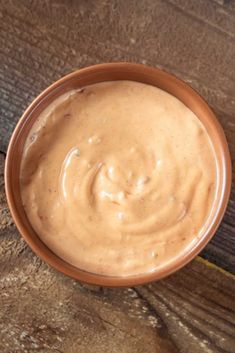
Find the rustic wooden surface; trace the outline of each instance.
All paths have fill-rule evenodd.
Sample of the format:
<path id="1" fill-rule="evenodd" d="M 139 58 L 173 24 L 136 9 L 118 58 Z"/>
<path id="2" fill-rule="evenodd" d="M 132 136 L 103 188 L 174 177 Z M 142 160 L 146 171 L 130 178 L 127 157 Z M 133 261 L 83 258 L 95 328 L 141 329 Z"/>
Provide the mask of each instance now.
<path id="1" fill-rule="evenodd" d="M 229 206 L 223 221 L 213 240 L 207 245 L 201 256 L 220 266 L 219 268 L 199 258 L 171 277 L 151 285 L 134 288 L 115 290 L 84 286 L 54 271 L 32 253 L 18 234 L 12 222 L 6 203 L 4 192 L 3 170 L 4 156 L 11 133 L 22 112 L 38 93 L 59 77 L 77 68 L 100 62 L 129 60 L 164 68 L 182 78 L 205 97 L 214 110 L 226 133 L 233 161 L 235 157 L 235 2 L 227 0 L 124 0 L 117 1 L 73 0 L 0 0 L 0 152 L 0 261 L 0 352 L 80 353 L 99 352 L 216 353 L 235 351 L 235 281 L 231 274 L 235 268 L 235 190 L 233 186 Z"/>
<path id="2" fill-rule="evenodd" d="M 0 353 L 29 352 L 98 353 L 114 352 L 121 353 L 140 353 L 144 352 L 155 353 L 199 353 L 204 352 L 209 353 L 234 352 L 235 342 L 235 305 L 235 282 L 233 275 L 207 265 L 198 259 L 192 262 L 182 270 L 164 280 L 149 285 L 123 289 L 107 289 L 83 285 L 58 273 L 49 267 L 33 254 L 15 229 L 8 211 L 3 189 L 3 156 L 0 156 L 0 210 L 2 217 L 1 228 L 0 251 Z"/>

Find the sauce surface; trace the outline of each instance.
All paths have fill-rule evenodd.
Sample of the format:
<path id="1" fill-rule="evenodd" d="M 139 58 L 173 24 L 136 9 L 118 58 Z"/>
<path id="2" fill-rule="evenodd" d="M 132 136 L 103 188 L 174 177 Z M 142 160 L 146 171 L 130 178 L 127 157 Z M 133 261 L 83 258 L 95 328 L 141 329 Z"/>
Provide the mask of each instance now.
<path id="1" fill-rule="evenodd" d="M 70 91 L 54 101 L 42 112 L 32 128 L 25 144 L 21 167 L 21 194 L 27 217 L 40 238 L 52 251 L 71 264 L 82 269 L 95 273 L 119 276 L 134 275 L 152 271 L 167 264 L 183 254 L 200 237 L 213 205 L 216 191 L 216 161 L 209 137 L 201 122 L 186 106 L 173 96 L 153 86 L 130 81 L 117 81 L 95 84 L 79 90 Z"/>

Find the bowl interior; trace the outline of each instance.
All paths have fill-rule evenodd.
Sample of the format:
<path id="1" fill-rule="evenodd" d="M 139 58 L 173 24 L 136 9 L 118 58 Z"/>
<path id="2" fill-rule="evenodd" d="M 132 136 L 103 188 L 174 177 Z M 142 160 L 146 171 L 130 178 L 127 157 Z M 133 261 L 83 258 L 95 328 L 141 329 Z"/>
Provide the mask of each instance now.
<path id="1" fill-rule="evenodd" d="M 161 70 L 152 68 L 142 65 L 127 63 L 114 63 L 97 65 L 80 70 L 66 76 L 56 82 L 37 97 L 25 112 L 19 122 L 12 136 L 7 155 L 5 174 L 7 199 L 14 220 L 18 229 L 32 249 L 43 259 L 58 270 L 72 277 L 92 284 L 112 286 L 129 286 L 149 282 L 164 277 L 180 268 L 191 260 L 203 248 L 213 235 L 221 220 L 225 210 L 229 196 L 231 181 L 231 167 L 229 153 L 227 143 L 223 131 L 210 108 L 204 100 L 191 88 L 183 82 L 175 77 Z M 129 277 L 116 277 L 100 275 L 87 272 L 79 269 L 67 263 L 52 252 L 40 239 L 32 228 L 27 218 L 23 208 L 21 200 L 19 180 L 20 166 L 24 144 L 27 136 L 33 124 L 41 112 L 56 98 L 67 91 L 95 83 L 116 80 L 129 80 L 136 81 L 152 85 L 164 90 L 176 97 L 192 110 L 201 121 L 205 127 L 211 139 L 214 149 L 216 157 L 218 174 L 216 198 L 213 209 L 205 227 L 205 232 L 194 246 L 178 260 L 170 264 L 163 268 L 150 273 Z"/>

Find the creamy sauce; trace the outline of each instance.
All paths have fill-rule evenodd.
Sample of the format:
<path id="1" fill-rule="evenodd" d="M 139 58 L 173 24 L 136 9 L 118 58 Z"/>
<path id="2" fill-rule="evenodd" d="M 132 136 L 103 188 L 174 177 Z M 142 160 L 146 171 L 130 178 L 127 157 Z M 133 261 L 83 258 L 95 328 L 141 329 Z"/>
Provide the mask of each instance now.
<path id="1" fill-rule="evenodd" d="M 207 219 L 211 211 L 216 191 L 216 163 L 213 150 L 207 132 L 197 117 L 180 101 L 166 92 L 152 86 L 130 81 L 117 81 L 95 84 L 76 91 L 70 91 L 56 100 L 40 115 L 30 132 L 25 145 L 21 169 L 21 194 L 27 217 L 40 238 L 52 251 L 71 264 L 85 270 L 106 275 L 127 276 L 152 271 L 167 264 L 183 254 L 201 235 Z"/>

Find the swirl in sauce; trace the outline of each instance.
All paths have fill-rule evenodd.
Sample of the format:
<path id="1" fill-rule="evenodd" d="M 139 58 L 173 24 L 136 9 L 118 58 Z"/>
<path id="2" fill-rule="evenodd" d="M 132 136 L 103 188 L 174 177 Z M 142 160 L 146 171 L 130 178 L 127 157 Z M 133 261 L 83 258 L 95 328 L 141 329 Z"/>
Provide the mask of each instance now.
<path id="1" fill-rule="evenodd" d="M 21 194 L 27 216 L 33 227 L 45 244 L 66 261 L 82 269 L 96 273 L 121 276 L 140 274 L 165 265 L 179 256 L 199 237 L 212 208 L 216 190 L 216 163 L 213 150 L 207 132 L 199 120 L 186 106 L 173 96 L 155 87 L 131 81 L 119 81 L 95 84 L 80 90 L 71 91 L 57 99 L 41 114 L 31 129 L 24 148 L 21 170 Z"/>

